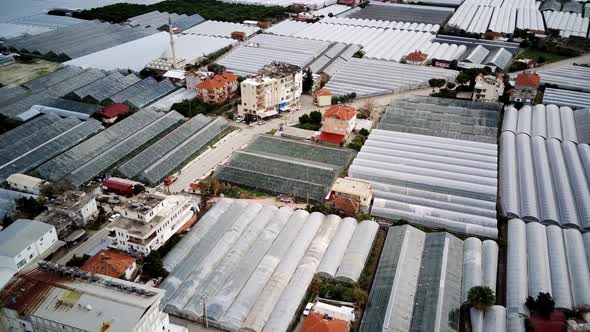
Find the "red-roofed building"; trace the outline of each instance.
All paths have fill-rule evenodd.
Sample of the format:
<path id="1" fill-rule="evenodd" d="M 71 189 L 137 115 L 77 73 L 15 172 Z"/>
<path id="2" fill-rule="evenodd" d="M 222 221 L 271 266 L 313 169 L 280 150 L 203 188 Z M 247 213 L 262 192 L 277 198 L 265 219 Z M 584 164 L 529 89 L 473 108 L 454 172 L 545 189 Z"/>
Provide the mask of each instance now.
<path id="1" fill-rule="evenodd" d="M 510 101 L 514 103 L 532 104 L 540 86 L 541 80 L 539 75 L 535 73 L 528 73 L 519 73 L 517 76 L 515 85 L 511 93 Z"/>
<path id="2" fill-rule="evenodd" d="M 238 76 L 228 72 L 223 72 L 225 73 L 218 74 L 199 83 L 196 87 L 196 91 L 198 96 L 204 103 L 215 104 L 223 103 L 237 94 L 238 86 Z"/>
<path id="3" fill-rule="evenodd" d="M 109 105 L 105 106 L 96 113 L 103 119 L 103 122 L 110 123 L 114 123 L 119 116 L 129 113 L 129 108 L 126 104 L 119 103 Z"/>
<path id="4" fill-rule="evenodd" d="M 335 144 L 339 144 L 348 137 L 355 127 L 357 118 L 356 117 L 357 112 L 355 108 L 349 106 L 339 105 L 334 105 L 327 110 L 323 115 L 323 124 L 320 130 L 321 133 L 319 137 L 319 141 Z"/>
<path id="5" fill-rule="evenodd" d="M 333 319 L 325 315 L 320 314 L 312 311 L 308 315 L 305 320 L 302 327 L 301 332 L 345 332 L 349 331 L 349 323 L 343 320 Z"/>
<path id="6" fill-rule="evenodd" d="M 520 88 L 528 88 L 537 89 L 541 86 L 540 85 L 541 80 L 539 75 L 535 73 L 528 73 L 524 72 L 526 73 L 520 73 L 517 75 L 515 87 Z"/>
<path id="7" fill-rule="evenodd" d="M 324 106 L 330 106 L 332 103 L 332 92 L 326 89 L 320 89 L 315 91 L 315 95 L 314 101 L 316 105 L 321 107 Z"/>
<path id="8" fill-rule="evenodd" d="M 115 278 L 123 278 L 129 280 L 131 279 L 137 267 L 135 258 L 119 252 L 103 249 L 86 261 L 80 269 L 85 271 L 108 276 Z"/>
<path id="9" fill-rule="evenodd" d="M 428 57 L 428 55 L 419 51 L 415 51 L 408 54 L 405 59 L 406 63 L 410 64 L 421 65 L 425 65 L 427 61 Z"/>

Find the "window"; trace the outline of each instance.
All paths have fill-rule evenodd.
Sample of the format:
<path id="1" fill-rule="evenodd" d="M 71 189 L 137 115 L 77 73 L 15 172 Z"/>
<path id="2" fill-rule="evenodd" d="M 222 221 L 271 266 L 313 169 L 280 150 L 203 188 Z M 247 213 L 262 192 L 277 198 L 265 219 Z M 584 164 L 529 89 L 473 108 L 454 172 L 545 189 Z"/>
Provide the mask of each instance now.
<path id="1" fill-rule="evenodd" d="M 26 264 L 26 260 L 21 260 L 21 261 L 17 263 L 17 268 L 19 269 L 25 265 Z"/>

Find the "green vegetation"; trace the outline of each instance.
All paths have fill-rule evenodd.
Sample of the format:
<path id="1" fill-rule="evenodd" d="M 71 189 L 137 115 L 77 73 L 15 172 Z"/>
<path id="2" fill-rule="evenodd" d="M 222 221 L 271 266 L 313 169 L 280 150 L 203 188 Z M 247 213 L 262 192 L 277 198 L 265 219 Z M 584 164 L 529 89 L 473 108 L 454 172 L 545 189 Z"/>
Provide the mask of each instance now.
<path id="1" fill-rule="evenodd" d="M 431 88 L 432 86 L 433 90 L 436 86 L 437 87 L 439 88 L 444 86 L 446 82 L 446 80 L 445 79 L 441 79 L 433 78 L 428 81 L 428 82 Z"/>
<path id="2" fill-rule="evenodd" d="M 526 48 L 521 50 L 519 57 L 526 59 L 531 59 L 536 61 L 540 64 L 546 63 L 550 63 L 562 60 L 568 58 L 568 56 L 556 53 L 549 51 L 544 51 L 536 49 L 530 48 Z"/>
<path id="3" fill-rule="evenodd" d="M 354 59 L 355 58 L 363 58 L 365 54 L 365 52 L 361 49 L 357 51 L 353 54 Z"/>
<path id="4" fill-rule="evenodd" d="M 303 93 L 307 93 L 311 91 L 314 82 L 313 75 L 310 68 L 308 68 L 305 72 L 303 78 L 302 87 Z"/>
<path id="5" fill-rule="evenodd" d="M 475 286 L 470 289 L 468 293 L 468 301 L 470 305 L 480 310 L 484 310 L 494 305 L 495 303 L 495 296 L 494 292 L 490 287 L 486 286 Z"/>
<path id="6" fill-rule="evenodd" d="M 369 134 L 368 130 L 364 129 L 361 129 L 358 133 L 351 141 L 347 146 L 349 148 L 358 151 L 360 151 Z"/>
<path id="7" fill-rule="evenodd" d="M 92 230 L 96 230 L 100 229 L 100 227 L 108 221 L 107 213 L 106 212 L 102 206 L 98 206 L 98 214 L 97 218 L 90 222 L 87 227 Z"/>
<path id="8" fill-rule="evenodd" d="M 175 110 L 181 114 L 186 117 L 191 118 L 199 114 L 222 114 L 227 111 L 231 109 L 233 104 L 231 102 L 227 102 L 222 104 L 208 104 L 203 102 L 197 98 L 190 100 L 185 100 L 181 102 L 174 104 L 170 109 Z"/>
<path id="9" fill-rule="evenodd" d="M 332 96 L 332 100 L 331 101 L 332 105 L 340 104 L 345 103 L 351 102 L 352 100 L 356 98 L 356 94 L 357 93 L 353 92 L 346 95 L 338 96 Z"/>
<path id="10" fill-rule="evenodd" d="M 312 111 L 309 115 L 305 114 L 299 117 L 299 125 L 296 126 L 299 128 L 310 130 L 317 131 L 321 128 L 322 123 L 322 116 L 321 112 L 317 111 Z"/>
<path id="11" fill-rule="evenodd" d="M 82 267 L 89 258 L 90 260 L 91 256 L 85 254 L 81 256 L 74 255 L 66 264 L 67 267 L 74 267 L 78 268 Z"/>
<path id="12" fill-rule="evenodd" d="M 368 299 L 368 292 L 357 283 L 347 284 L 349 283 L 338 282 L 333 279 L 320 279 L 316 274 L 311 286 L 312 291 L 317 290 L 317 295 L 322 298 L 353 303 L 354 303 L 359 307 L 364 307 Z M 319 280 L 319 287 L 313 285 L 318 285 Z"/>
<path id="13" fill-rule="evenodd" d="M 16 199 L 16 209 L 17 211 L 15 215 L 16 219 L 33 219 L 47 209 L 44 205 L 45 200 L 41 198 L 36 199 L 34 198 L 23 197 L 23 198 Z"/>
<path id="14" fill-rule="evenodd" d="M 157 250 L 160 255 L 160 257 L 165 257 L 176 245 L 181 239 L 180 235 L 176 234 L 173 234 L 166 242 L 166 243 Z"/>
<path id="15" fill-rule="evenodd" d="M 222 65 L 217 64 L 213 63 L 214 64 L 210 64 L 207 69 L 212 72 L 216 74 L 219 74 L 224 72 L 226 68 Z"/>
<path id="16" fill-rule="evenodd" d="M 69 190 L 73 190 L 74 188 L 72 185 L 67 182 L 63 181 L 57 181 L 59 182 L 48 183 L 42 186 L 40 190 L 40 194 L 45 197 L 50 198 L 55 198 L 61 195 L 67 191 Z"/>
<path id="17" fill-rule="evenodd" d="M 197 1 L 185 0 L 168 0 L 149 5 L 119 3 L 107 6 L 95 8 L 73 13 L 73 17 L 89 20 L 94 20 L 96 19 L 113 23 L 119 23 L 123 22 L 129 18 L 156 10 L 162 12 L 166 12 L 189 15 L 198 14 L 209 20 L 216 20 L 236 22 L 241 22 L 245 20 L 275 20 L 284 18 L 287 16 L 285 8 L 278 6 L 246 5 L 242 4 L 234 4 L 211 0 L 201 0 Z M 50 11 L 49 13 L 55 15 L 62 15 L 64 12 L 56 11 Z"/>
<path id="18" fill-rule="evenodd" d="M 549 319 L 551 313 L 555 308 L 555 303 L 550 293 L 542 293 L 542 292 L 537 295 L 537 299 L 535 299 L 531 296 L 527 297 L 526 304 L 527 308 L 532 312 L 536 313 L 545 319 Z"/>
<path id="19" fill-rule="evenodd" d="M 166 277 L 169 273 L 164 269 L 163 264 L 162 257 L 159 252 L 154 250 L 150 252 L 150 254 L 144 258 L 143 263 L 142 270 L 144 277 L 151 278 L 155 278 Z"/>
<path id="20" fill-rule="evenodd" d="M 17 127 L 19 124 L 17 121 L 10 118 L 2 114 L 0 114 L 0 134 L 2 134 Z"/>

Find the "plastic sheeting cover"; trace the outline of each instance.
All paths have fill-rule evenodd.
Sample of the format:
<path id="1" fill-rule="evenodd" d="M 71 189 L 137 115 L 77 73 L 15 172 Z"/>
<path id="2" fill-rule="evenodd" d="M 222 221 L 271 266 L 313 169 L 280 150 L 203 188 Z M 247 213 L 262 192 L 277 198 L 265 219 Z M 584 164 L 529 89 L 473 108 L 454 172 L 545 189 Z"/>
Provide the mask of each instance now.
<path id="1" fill-rule="evenodd" d="M 343 258 L 335 276 L 338 281 L 351 282 L 357 282 L 364 268 L 367 259 L 370 253 L 376 235 L 379 229 L 377 222 L 370 220 L 364 220 L 358 224 L 346 250 Z"/>
<path id="2" fill-rule="evenodd" d="M 357 226 L 357 221 L 352 218 L 344 218 L 339 224 L 337 233 L 335 234 L 334 238 L 323 257 L 321 262 L 317 270 L 322 277 L 333 278 L 342 262 L 345 253 Z"/>

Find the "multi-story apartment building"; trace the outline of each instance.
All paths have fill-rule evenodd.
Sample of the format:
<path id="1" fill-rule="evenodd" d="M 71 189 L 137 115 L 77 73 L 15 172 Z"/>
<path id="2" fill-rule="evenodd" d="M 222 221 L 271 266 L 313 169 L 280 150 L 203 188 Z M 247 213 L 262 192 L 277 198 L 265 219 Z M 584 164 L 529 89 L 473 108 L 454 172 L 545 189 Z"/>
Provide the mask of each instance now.
<path id="1" fill-rule="evenodd" d="M 228 72 L 224 72 L 207 79 L 197 84 L 196 89 L 198 96 L 204 103 L 215 104 L 222 103 L 235 96 L 238 90 L 238 76 Z"/>
<path id="2" fill-rule="evenodd" d="M 58 240 L 55 227 L 35 220 L 19 219 L 14 222 L 0 233 L 0 288 L 18 271 L 22 269 L 38 257 L 50 252 Z"/>
<path id="3" fill-rule="evenodd" d="M 505 88 L 502 75 L 495 76 L 491 75 L 487 75 L 479 74 L 475 79 L 474 93 L 473 94 L 472 100 L 477 101 L 490 102 L 494 102 L 498 101 L 498 98 L 503 95 Z"/>
<path id="4" fill-rule="evenodd" d="M 46 262 L 40 262 L 38 267 L 18 273 L 6 286 L 0 296 L 0 330 L 18 332 L 93 332 L 97 331 L 120 332 L 152 332 L 156 331 L 167 332 L 172 331 L 168 315 L 160 310 L 160 303 L 164 295 L 163 290 L 83 271 Z M 180 327 L 180 331 L 187 329 Z"/>
<path id="5" fill-rule="evenodd" d="M 182 226 L 194 220 L 197 203 L 193 197 L 181 195 L 167 195 L 156 193 L 142 193 L 132 199 L 126 200 L 112 209 L 122 216 L 109 226 L 109 236 L 113 241 L 111 246 L 117 249 L 126 251 L 132 254 L 147 255 L 153 250 L 160 248 L 172 235 L 181 230 Z"/>
<path id="6" fill-rule="evenodd" d="M 264 67 L 258 72 L 256 77 L 247 79 L 241 82 L 241 104 L 238 109 L 240 115 L 251 118 L 252 120 L 266 118 L 277 114 L 282 111 L 293 110 L 299 108 L 301 104 L 302 84 L 302 72 L 300 67 L 294 65 L 283 63 L 274 62 Z"/>

